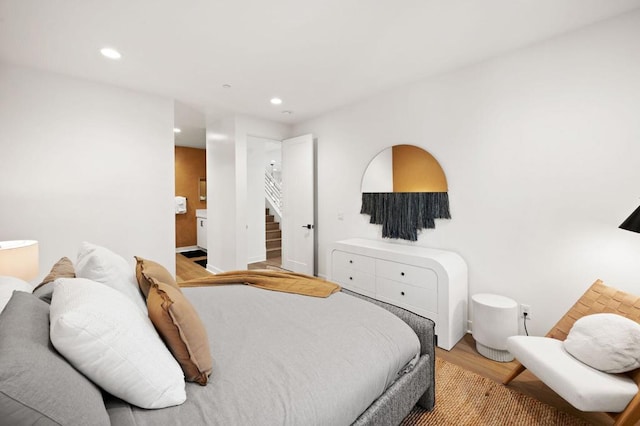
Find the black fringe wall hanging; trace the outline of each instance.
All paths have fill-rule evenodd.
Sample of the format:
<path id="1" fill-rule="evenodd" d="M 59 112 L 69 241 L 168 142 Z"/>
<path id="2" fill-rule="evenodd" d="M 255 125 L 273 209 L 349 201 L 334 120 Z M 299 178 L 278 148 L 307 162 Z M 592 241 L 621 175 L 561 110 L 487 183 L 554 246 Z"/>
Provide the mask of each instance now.
<path id="1" fill-rule="evenodd" d="M 418 230 L 435 228 L 435 219 L 450 219 L 448 192 L 395 192 L 393 193 L 362 193 L 362 202 L 361 213 L 370 215 L 370 223 L 382 225 L 382 238 L 398 238 L 413 241 L 417 240 Z"/>

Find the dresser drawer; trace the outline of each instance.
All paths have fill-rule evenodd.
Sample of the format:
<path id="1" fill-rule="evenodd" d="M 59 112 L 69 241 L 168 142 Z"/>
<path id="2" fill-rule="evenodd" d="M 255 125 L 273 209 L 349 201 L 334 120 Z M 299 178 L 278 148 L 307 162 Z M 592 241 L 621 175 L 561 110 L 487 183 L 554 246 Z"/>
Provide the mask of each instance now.
<path id="1" fill-rule="evenodd" d="M 371 274 L 347 268 L 342 268 L 333 266 L 332 280 L 349 289 L 356 291 L 360 290 L 367 293 L 365 295 L 375 295 L 375 276 Z"/>
<path id="2" fill-rule="evenodd" d="M 401 263 L 377 259 L 376 262 L 376 275 L 385 278 L 403 283 L 426 288 L 429 289 L 437 289 L 437 274 L 431 269 L 413 266 Z"/>
<path id="3" fill-rule="evenodd" d="M 335 267 L 342 268 L 347 268 L 374 274 L 375 263 L 375 259 L 370 257 L 336 250 L 332 254 L 332 264 L 334 269 Z"/>
<path id="4" fill-rule="evenodd" d="M 437 287 L 429 288 L 415 286 L 379 277 L 376 279 L 376 288 L 377 294 L 380 298 L 393 304 L 397 304 L 401 306 L 409 305 L 411 307 L 417 308 L 419 313 L 425 316 L 428 314 L 419 311 L 428 311 L 434 313 L 438 313 L 438 300 Z"/>

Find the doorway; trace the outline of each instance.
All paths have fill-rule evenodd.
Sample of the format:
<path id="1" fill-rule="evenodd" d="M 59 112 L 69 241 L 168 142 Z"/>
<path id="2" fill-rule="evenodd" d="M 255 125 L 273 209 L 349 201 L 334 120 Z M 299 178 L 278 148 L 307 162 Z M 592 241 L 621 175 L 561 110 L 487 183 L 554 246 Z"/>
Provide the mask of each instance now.
<path id="1" fill-rule="evenodd" d="M 282 220 L 281 179 L 282 162 L 281 153 L 282 141 L 261 137 L 247 136 L 247 145 L 247 247 L 248 269 L 280 269 L 282 244 L 280 224 Z"/>
<path id="2" fill-rule="evenodd" d="M 248 260 L 249 268 L 283 269 L 310 275 L 315 274 L 315 150 L 313 136 L 309 134 L 281 141 L 253 136 L 247 137 L 247 234 Z"/>

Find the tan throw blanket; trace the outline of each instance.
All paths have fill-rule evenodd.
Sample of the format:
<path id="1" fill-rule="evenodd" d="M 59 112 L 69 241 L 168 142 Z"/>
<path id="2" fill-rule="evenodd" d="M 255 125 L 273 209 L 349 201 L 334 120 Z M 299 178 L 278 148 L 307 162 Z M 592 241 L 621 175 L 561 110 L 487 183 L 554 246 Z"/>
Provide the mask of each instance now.
<path id="1" fill-rule="evenodd" d="M 186 281 L 179 283 L 180 287 L 195 287 L 213 285 L 236 284 L 245 284 L 269 290 L 291 293 L 316 297 L 321 297 L 325 298 L 338 291 L 342 288 L 338 285 L 319 278 L 298 273 L 267 270 L 241 270 L 221 273 L 209 276 Z"/>

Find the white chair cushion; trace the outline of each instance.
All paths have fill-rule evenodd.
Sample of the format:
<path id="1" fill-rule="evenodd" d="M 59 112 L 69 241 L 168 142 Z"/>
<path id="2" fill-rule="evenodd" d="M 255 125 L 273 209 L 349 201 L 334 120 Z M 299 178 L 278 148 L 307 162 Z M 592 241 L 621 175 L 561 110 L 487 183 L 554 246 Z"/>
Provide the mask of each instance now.
<path id="1" fill-rule="evenodd" d="M 630 371 L 640 367 L 640 324 L 628 318 L 613 313 L 601 313 L 584 316 L 575 322 L 563 344 L 566 351 L 582 362 L 596 369 L 610 373 L 621 373 Z"/>
<path id="2" fill-rule="evenodd" d="M 637 386 L 628 376 L 605 373 L 580 362 L 568 353 L 563 347 L 563 342 L 552 338 L 528 336 L 512 336 L 507 339 L 507 350 L 515 356 L 517 360 L 553 390 L 576 408 L 582 411 L 613 412 L 622 412 L 638 391 Z"/>

